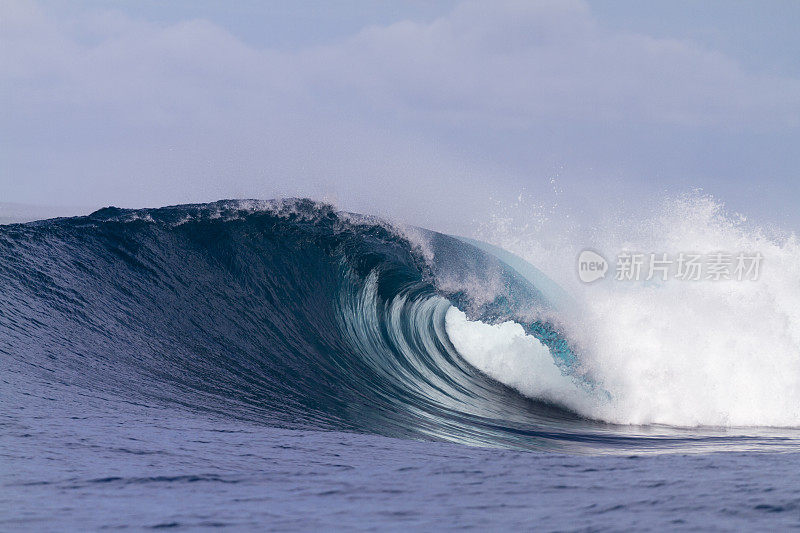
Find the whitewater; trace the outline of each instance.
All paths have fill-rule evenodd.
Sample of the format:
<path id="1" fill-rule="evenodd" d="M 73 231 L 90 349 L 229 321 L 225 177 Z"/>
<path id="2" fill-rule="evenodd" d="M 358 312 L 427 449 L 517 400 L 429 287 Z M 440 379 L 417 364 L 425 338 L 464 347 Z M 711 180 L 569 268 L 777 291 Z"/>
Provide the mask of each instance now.
<path id="1" fill-rule="evenodd" d="M 555 388 L 564 404 L 586 416 L 623 424 L 664 424 L 676 426 L 755 426 L 800 427 L 800 250 L 795 234 L 754 225 L 739 215 L 726 213 L 724 205 L 712 198 L 695 194 L 667 200 L 645 218 L 618 220 L 594 231 L 589 238 L 594 247 L 610 251 L 659 251 L 674 256 L 682 252 L 754 250 L 763 255 L 763 270 L 757 280 L 677 281 L 623 282 L 608 278 L 592 285 L 579 282 L 574 262 L 588 237 L 577 243 L 541 234 L 521 236 L 501 227 L 492 234 L 499 243 L 541 267 L 573 295 L 571 304 L 554 319 L 580 355 L 580 371 L 609 393 L 608 401 L 583 402 L 580 390 L 565 384 L 562 376 L 535 366 L 534 360 L 552 371 L 552 363 L 533 338 L 524 335 L 517 324 L 487 325 L 465 322 L 457 310 L 448 315 L 448 326 L 461 352 L 475 365 L 526 395 L 551 399 Z M 537 375 L 552 375 L 545 385 L 531 381 Z"/>

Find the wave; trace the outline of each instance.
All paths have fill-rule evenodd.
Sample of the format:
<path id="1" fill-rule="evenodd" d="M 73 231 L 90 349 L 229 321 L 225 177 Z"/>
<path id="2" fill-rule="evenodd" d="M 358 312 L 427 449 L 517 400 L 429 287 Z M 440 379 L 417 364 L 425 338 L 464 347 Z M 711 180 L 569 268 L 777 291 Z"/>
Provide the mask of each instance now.
<path id="1" fill-rule="evenodd" d="M 103 209 L 90 215 L 0 227 L 0 349 L 7 372 L 35 376 L 56 387 L 133 402 L 189 408 L 284 427 L 314 427 L 374 433 L 396 437 L 446 440 L 473 445 L 566 450 L 615 450 L 734 446 L 786 443 L 787 435 L 749 429 L 747 439 L 727 428 L 683 429 L 660 425 L 638 426 L 626 406 L 636 399 L 590 363 L 596 355 L 577 328 L 575 305 L 565 291 L 529 263 L 486 244 L 417 228 L 393 225 L 371 217 L 341 212 L 331 206 L 307 200 L 231 201 L 143 210 Z M 796 425 L 796 404 L 785 420 Z"/>

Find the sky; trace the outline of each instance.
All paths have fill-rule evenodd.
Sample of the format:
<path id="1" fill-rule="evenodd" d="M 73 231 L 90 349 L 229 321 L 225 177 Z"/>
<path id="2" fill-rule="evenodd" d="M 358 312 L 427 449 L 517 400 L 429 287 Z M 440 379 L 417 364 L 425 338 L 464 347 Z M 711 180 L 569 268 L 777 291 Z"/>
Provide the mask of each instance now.
<path id="1" fill-rule="evenodd" d="M 354 0 L 297 2 L 125 1 L 0 1 L 0 202 L 93 208 L 108 205 L 139 207 L 234 198 L 304 196 L 332 201 L 344 209 L 379 214 L 442 230 L 463 233 L 501 204 L 523 197 L 591 219 L 619 205 L 644 205 L 664 195 L 676 195 L 699 189 L 724 201 L 730 209 L 793 229 L 800 227 L 800 149 L 800 3 L 792 0 L 724 1 L 545 0 L 476 2 L 412 0 Z"/>

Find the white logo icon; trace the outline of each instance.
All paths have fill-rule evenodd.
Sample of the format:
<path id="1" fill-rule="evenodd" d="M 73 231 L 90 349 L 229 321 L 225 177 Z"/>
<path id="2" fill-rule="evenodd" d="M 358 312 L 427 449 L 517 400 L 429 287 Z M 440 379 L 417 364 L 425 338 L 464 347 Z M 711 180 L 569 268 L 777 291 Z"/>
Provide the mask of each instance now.
<path id="1" fill-rule="evenodd" d="M 583 250 L 578 257 L 578 273 L 580 280 L 586 283 L 590 283 L 603 278 L 608 270 L 608 263 L 604 257 L 597 253 L 591 250 Z"/>

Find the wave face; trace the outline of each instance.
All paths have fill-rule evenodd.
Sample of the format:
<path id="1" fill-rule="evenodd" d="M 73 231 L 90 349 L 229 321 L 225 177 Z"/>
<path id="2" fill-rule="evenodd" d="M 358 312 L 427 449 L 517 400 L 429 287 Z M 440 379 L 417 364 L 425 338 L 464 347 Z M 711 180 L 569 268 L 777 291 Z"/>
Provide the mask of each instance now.
<path id="1" fill-rule="evenodd" d="M 624 426 L 602 421 L 614 394 L 586 373 L 577 344 L 557 319 L 560 305 L 547 278 L 533 279 L 486 250 L 461 239 L 417 228 L 398 228 L 369 217 L 334 211 L 333 207 L 302 199 L 267 202 L 232 201 L 144 210 L 103 209 L 88 216 L 0 227 L 0 349 L 6 369 L 22 379 L 33 376 L 62 389 L 132 402 L 188 408 L 283 427 L 312 427 L 512 448 L 609 451 L 776 446 L 793 445 L 795 434 L 773 430 L 683 429 L 661 426 Z"/>

